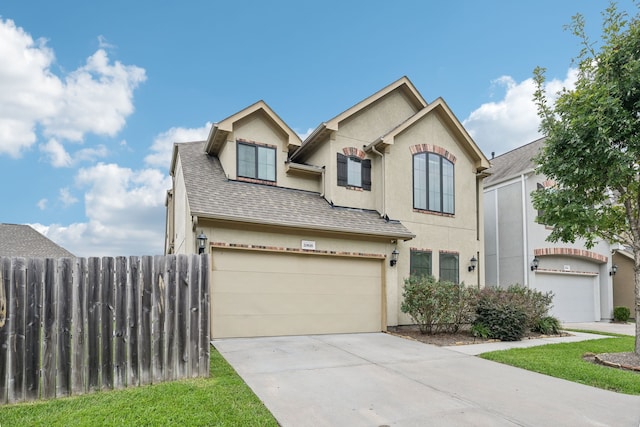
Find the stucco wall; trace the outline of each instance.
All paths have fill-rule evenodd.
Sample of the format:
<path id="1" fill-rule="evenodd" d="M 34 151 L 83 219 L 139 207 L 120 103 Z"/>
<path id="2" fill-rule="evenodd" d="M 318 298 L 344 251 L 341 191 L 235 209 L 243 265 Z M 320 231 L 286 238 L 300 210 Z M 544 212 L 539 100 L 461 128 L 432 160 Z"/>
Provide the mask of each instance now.
<path id="1" fill-rule="evenodd" d="M 388 241 L 377 239 L 355 238 L 351 236 L 342 237 L 326 233 L 308 232 L 303 232 L 235 223 L 228 223 L 209 221 L 200 221 L 198 229 L 202 229 L 209 239 L 209 244 L 216 243 L 224 243 L 246 245 L 254 245 L 273 248 L 273 250 L 300 249 L 302 240 L 315 241 L 316 252 L 331 251 L 352 254 L 362 253 L 389 257 L 395 246 Z M 386 317 L 387 325 L 394 326 L 398 324 L 399 316 L 397 303 L 399 290 L 398 268 L 390 267 L 386 259 L 383 263 L 385 267 L 384 273 Z M 216 263 L 214 258 L 211 263 Z"/>

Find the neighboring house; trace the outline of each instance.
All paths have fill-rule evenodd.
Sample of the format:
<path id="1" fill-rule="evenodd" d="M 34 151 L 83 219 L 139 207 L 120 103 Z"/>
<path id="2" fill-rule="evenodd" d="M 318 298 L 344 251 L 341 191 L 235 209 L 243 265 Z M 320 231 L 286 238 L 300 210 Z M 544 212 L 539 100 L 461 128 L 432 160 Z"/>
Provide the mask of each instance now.
<path id="1" fill-rule="evenodd" d="M 482 181 L 490 164 L 442 99 L 428 104 L 405 76 L 321 125 L 304 142 L 265 102 L 258 102 L 213 125 L 206 141 L 175 144 L 170 169 L 174 187 L 167 194 L 166 253 L 194 253 L 200 240 L 212 259 L 211 297 L 211 337 L 229 337 L 381 331 L 388 327 L 411 322 L 400 310 L 404 279 L 413 271 L 475 286 L 483 286 L 482 261 L 472 270 L 471 261 L 482 260 Z"/>
<path id="2" fill-rule="evenodd" d="M 551 314 L 566 322 L 598 321 L 612 318 L 613 305 L 612 270 L 612 247 L 606 242 L 599 242 L 592 248 L 587 250 L 582 241 L 578 240 L 573 244 L 560 242 L 554 243 L 546 241 L 551 228 L 536 222 L 537 213 L 532 204 L 531 193 L 540 188 L 555 185 L 544 177 L 536 174 L 533 159 L 544 145 L 543 138 L 491 159 L 490 177 L 484 181 L 485 275 L 487 286 L 497 285 L 503 287 L 518 284 L 544 291 L 551 291 L 555 294 Z"/>
<path id="3" fill-rule="evenodd" d="M 28 225 L 8 224 L 0 223 L 0 256 L 9 257 L 27 257 L 54 258 L 75 257 L 73 254 L 55 243 Z"/>
<path id="4" fill-rule="evenodd" d="M 635 317 L 635 288 L 634 265 L 635 263 L 633 253 L 625 248 L 619 248 L 615 247 L 612 254 L 613 263 L 616 267 L 616 273 L 613 277 L 613 307 L 621 306 L 626 307 L 630 310 L 631 319 Z"/>

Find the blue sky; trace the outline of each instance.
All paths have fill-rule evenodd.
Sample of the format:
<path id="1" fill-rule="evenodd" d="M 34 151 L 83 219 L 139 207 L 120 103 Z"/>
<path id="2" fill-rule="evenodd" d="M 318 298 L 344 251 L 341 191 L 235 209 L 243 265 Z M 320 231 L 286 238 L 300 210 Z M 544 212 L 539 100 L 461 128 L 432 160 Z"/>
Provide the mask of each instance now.
<path id="1" fill-rule="evenodd" d="M 547 67 L 551 91 L 572 83 L 571 60 L 579 52 L 579 41 L 562 27 L 577 13 L 584 14 L 591 39 L 599 41 L 602 11 L 608 2 L 584 0 L 492 1 L 229 1 L 129 1 L 90 2 L 77 0 L 47 1 L 4 0 L 0 5 L 0 168 L 4 191 L 0 222 L 29 224 L 78 256 L 161 254 L 163 250 L 166 191 L 172 186 L 168 172 L 172 142 L 204 139 L 211 125 L 261 99 L 303 137 L 313 128 L 406 74 L 429 103 L 441 96 L 489 158 L 536 139 L 538 121 L 532 101 L 531 71 L 538 65 Z M 634 15 L 637 10 L 631 0 L 617 2 L 620 9 Z"/>

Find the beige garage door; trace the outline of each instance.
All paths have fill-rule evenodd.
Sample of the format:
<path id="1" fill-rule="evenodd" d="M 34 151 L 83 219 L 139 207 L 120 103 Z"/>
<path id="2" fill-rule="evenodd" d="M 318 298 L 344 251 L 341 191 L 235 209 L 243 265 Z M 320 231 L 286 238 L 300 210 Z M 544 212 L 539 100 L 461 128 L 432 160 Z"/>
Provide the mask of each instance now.
<path id="1" fill-rule="evenodd" d="M 381 260 L 374 259 L 230 250 L 218 250 L 213 252 L 213 267 L 211 301 L 212 338 L 364 332 L 373 332 L 382 330 L 382 315 Z"/>

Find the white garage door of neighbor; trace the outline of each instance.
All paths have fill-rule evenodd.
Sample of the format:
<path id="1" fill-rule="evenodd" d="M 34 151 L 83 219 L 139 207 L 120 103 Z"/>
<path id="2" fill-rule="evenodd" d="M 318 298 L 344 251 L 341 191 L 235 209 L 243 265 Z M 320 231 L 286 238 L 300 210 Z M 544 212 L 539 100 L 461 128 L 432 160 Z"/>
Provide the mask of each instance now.
<path id="1" fill-rule="evenodd" d="M 271 252 L 228 250 L 214 250 L 212 259 L 211 324 L 211 334 L 213 338 L 267 336 L 337 333 L 376 332 L 382 330 L 382 290 L 381 279 L 382 261 L 377 259 L 275 253 Z"/>
<path id="2" fill-rule="evenodd" d="M 596 309 L 597 295 L 597 277 L 591 276 L 586 276 L 562 274 L 538 274 L 536 278 L 536 288 L 541 291 L 550 291 L 554 292 L 553 307 L 551 310 L 551 314 L 564 322 L 590 322 L 598 320 L 599 305 Z"/>

